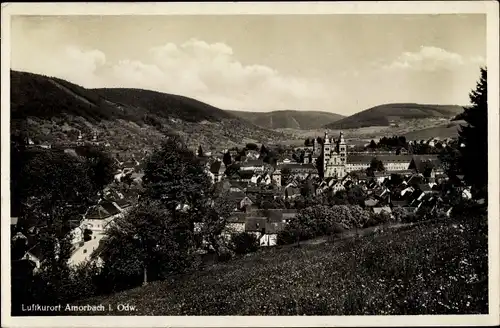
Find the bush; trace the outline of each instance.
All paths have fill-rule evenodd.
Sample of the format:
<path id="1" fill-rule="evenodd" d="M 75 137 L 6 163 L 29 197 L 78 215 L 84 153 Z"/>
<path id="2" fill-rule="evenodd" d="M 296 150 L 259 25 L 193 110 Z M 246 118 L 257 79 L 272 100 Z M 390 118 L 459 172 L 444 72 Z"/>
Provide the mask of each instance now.
<path id="1" fill-rule="evenodd" d="M 345 205 L 336 205 L 332 206 L 318 205 L 314 205 L 303 209 L 299 212 L 297 217 L 293 220 L 285 228 L 278 236 L 278 244 L 288 244 L 296 242 L 298 240 L 305 240 L 327 235 L 331 235 L 336 233 L 340 233 L 350 229 L 363 227 L 370 219 L 370 214 L 359 206 Z"/>
<path id="2" fill-rule="evenodd" d="M 237 254 L 246 254 L 251 252 L 255 252 L 259 246 L 258 240 L 256 236 L 249 233 L 243 232 L 234 235 L 231 240 L 233 251 Z"/>
<path id="3" fill-rule="evenodd" d="M 223 251 L 218 255 L 217 260 L 219 262 L 226 262 L 231 260 L 232 258 L 232 253 L 228 251 Z"/>
<path id="4" fill-rule="evenodd" d="M 390 214 L 384 211 L 380 213 L 375 213 L 371 214 L 369 220 L 365 222 L 364 226 L 362 227 L 371 227 L 379 225 L 383 225 L 393 221 Z"/>
<path id="5" fill-rule="evenodd" d="M 402 222 L 405 223 L 413 223 L 418 222 L 422 220 L 421 215 L 420 217 L 417 213 L 411 212 L 409 213 L 408 213 L 402 217 Z"/>

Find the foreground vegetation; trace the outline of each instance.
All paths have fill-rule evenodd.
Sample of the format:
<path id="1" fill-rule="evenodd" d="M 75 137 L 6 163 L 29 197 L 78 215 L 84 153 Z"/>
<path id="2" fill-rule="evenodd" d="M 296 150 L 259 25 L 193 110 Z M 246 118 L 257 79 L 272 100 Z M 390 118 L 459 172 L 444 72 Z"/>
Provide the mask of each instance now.
<path id="1" fill-rule="evenodd" d="M 136 311 L 128 314 L 137 315 L 359 315 L 465 314 L 488 313 L 487 216 L 473 218 L 417 226 L 390 233 L 377 233 L 370 236 L 336 241 L 328 244 L 268 249 L 227 263 L 219 263 L 203 271 L 177 277 L 113 295 L 83 301 L 77 304 L 102 304 L 116 308 L 117 303 L 135 305 Z M 127 314 L 123 312 L 113 311 L 105 313 L 111 315 Z"/>

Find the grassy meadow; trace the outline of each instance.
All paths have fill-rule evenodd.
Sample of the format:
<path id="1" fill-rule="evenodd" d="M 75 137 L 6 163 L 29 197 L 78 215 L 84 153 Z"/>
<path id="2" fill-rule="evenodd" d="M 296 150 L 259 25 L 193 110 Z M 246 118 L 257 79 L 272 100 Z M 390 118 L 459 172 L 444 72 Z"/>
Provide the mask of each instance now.
<path id="1" fill-rule="evenodd" d="M 370 235 L 296 247 L 285 246 L 265 249 L 226 263 L 218 263 L 196 273 L 177 276 L 169 280 L 150 283 L 146 286 L 111 295 L 85 300 L 76 304 L 102 304 L 116 308 L 117 303 L 134 305 L 136 310 L 132 313 L 109 311 L 106 315 L 350 315 L 407 315 L 430 314 L 483 314 L 488 312 L 487 223 L 486 216 L 458 221 L 427 223 L 391 231 L 374 232 Z M 86 312 L 73 314 L 86 316 L 90 313 Z"/>

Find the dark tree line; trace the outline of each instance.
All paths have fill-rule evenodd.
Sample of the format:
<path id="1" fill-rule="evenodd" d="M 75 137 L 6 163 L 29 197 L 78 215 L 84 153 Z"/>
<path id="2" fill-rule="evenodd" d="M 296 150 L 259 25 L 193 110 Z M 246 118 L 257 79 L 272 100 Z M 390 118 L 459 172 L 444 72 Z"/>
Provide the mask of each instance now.
<path id="1" fill-rule="evenodd" d="M 471 91 L 469 96 L 471 105 L 464 108 L 464 112 L 459 115 L 461 119 L 465 120 L 467 124 L 460 127 L 459 134 L 458 147 L 448 147 L 441 153 L 440 157 L 449 176 L 452 177 L 463 173 L 466 183 L 472 186 L 474 195 L 478 197 L 485 197 L 487 193 L 488 179 L 488 113 L 487 90 L 487 68 L 480 68 L 480 76 L 475 89 Z"/>
<path id="2" fill-rule="evenodd" d="M 72 298 L 64 284 L 70 284 L 74 276 L 67 263 L 72 251 L 71 239 L 68 233 L 72 227 L 72 222 L 78 221 L 89 206 L 95 204 L 103 187 L 112 181 L 115 168 L 113 160 L 106 154 L 98 150 L 86 147 L 77 150 L 77 156 L 62 151 L 54 150 L 27 149 L 24 144 L 25 139 L 23 134 L 11 136 L 11 215 L 19 218 L 14 233 L 20 232 L 25 236 L 12 240 L 12 309 L 14 314 L 19 310 L 20 304 L 28 304 L 33 301 L 42 304 L 55 304 L 58 300 Z M 31 268 L 27 261 L 22 259 L 28 248 L 35 246 L 39 248 L 42 261 L 40 271 L 34 276 Z M 28 244 L 26 236 L 30 236 L 32 243 Z"/>

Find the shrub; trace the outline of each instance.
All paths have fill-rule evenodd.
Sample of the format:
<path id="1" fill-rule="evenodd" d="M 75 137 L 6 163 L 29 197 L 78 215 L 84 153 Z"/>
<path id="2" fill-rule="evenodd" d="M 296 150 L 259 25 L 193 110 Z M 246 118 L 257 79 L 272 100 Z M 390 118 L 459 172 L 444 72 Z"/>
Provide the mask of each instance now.
<path id="1" fill-rule="evenodd" d="M 217 260 L 219 262 L 226 262 L 231 260 L 232 258 L 232 253 L 228 251 L 223 251 L 218 255 Z"/>
<path id="2" fill-rule="evenodd" d="M 414 223 L 420 221 L 421 221 L 421 215 L 420 217 L 417 213 L 412 212 L 405 214 L 402 218 L 402 222 L 405 223 Z"/>
<path id="3" fill-rule="evenodd" d="M 246 254 L 251 252 L 255 252 L 259 246 L 258 240 L 256 236 L 249 233 L 244 232 L 233 235 L 231 240 L 232 244 L 233 251 L 237 254 Z"/>
<path id="4" fill-rule="evenodd" d="M 286 227 L 278 236 L 278 244 L 288 244 L 296 242 L 298 240 L 305 240 L 313 238 L 342 232 L 354 228 L 362 228 L 370 219 L 370 214 L 359 206 L 345 205 L 336 205 L 332 206 L 318 205 L 314 205 L 303 209 L 299 212 L 297 217 L 293 220 Z"/>
<path id="5" fill-rule="evenodd" d="M 387 224 L 393 220 L 390 214 L 384 211 L 380 213 L 372 213 L 370 216 L 369 220 L 366 221 L 363 227 L 370 227 L 374 226 Z"/>

